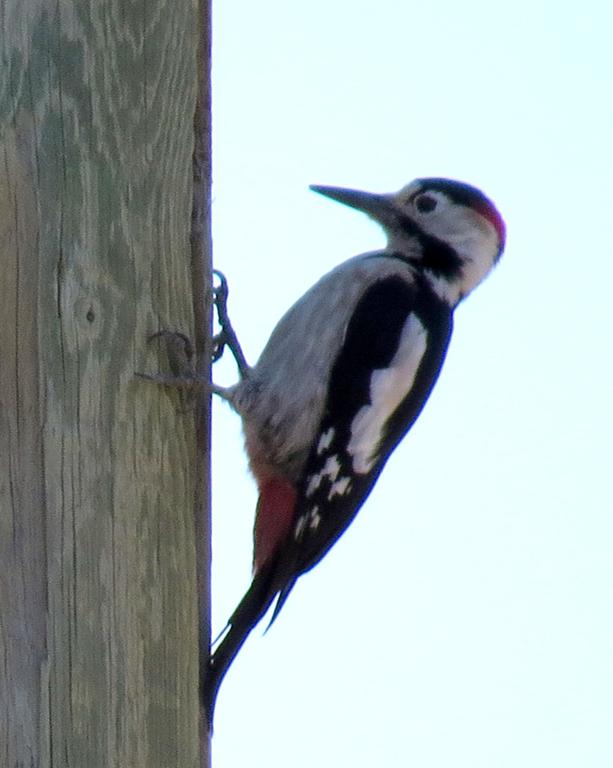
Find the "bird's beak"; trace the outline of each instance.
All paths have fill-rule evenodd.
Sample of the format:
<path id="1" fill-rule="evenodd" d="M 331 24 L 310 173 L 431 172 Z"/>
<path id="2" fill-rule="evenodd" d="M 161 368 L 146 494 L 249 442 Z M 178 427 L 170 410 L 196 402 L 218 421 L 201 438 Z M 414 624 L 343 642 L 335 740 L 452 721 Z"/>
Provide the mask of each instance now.
<path id="1" fill-rule="evenodd" d="M 311 185 L 309 189 L 343 204 L 365 213 L 377 221 L 383 224 L 387 222 L 394 211 L 391 196 L 383 194 L 379 194 L 343 188 L 317 185 Z"/>

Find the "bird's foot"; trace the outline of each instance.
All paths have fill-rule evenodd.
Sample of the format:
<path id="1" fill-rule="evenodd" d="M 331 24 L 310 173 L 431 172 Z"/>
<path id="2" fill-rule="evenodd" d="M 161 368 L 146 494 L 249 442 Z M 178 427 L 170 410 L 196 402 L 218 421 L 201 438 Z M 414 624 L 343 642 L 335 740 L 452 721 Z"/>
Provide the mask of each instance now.
<path id="1" fill-rule="evenodd" d="M 162 339 L 165 343 L 170 373 L 163 373 L 151 374 L 140 372 L 135 373 L 136 377 L 145 381 L 172 388 L 179 389 L 185 401 L 186 408 L 192 405 L 197 394 L 203 390 L 216 395 L 232 403 L 232 390 L 215 384 L 208 380 L 197 372 L 194 363 L 193 347 L 189 338 L 181 332 L 166 330 L 162 330 L 151 335 L 148 339 L 149 343 L 156 339 Z"/>
<path id="2" fill-rule="evenodd" d="M 217 318 L 221 331 L 213 337 L 213 348 L 212 359 L 214 363 L 223 356 L 225 348 L 229 348 L 236 362 L 241 379 L 247 378 L 250 369 L 228 315 L 227 302 L 229 290 L 226 278 L 218 269 L 212 271 L 219 280 L 219 285 L 213 287 L 214 302 L 217 312 Z"/>
<path id="3" fill-rule="evenodd" d="M 164 329 L 149 336 L 147 341 L 151 342 L 157 339 L 161 340 L 165 347 L 170 373 L 166 374 L 162 373 L 150 374 L 136 371 L 135 375 L 142 380 L 173 388 L 179 389 L 184 407 L 180 410 L 187 411 L 193 406 L 198 392 L 210 387 L 210 383 L 197 373 L 194 362 L 193 346 L 189 338 L 183 333 Z"/>

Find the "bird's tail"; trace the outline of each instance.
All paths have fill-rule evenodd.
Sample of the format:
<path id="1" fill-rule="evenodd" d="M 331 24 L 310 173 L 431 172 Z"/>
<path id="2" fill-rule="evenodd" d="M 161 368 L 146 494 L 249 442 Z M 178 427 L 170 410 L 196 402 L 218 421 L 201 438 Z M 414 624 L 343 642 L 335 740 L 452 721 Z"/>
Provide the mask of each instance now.
<path id="1" fill-rule="evenodd" d="M 281 589 L 269 623 L 266 629 L 266 633 L 268 631 L 276 619 L 294 586 L 298 577 L 294 577 L 285 585 Z"/>
<path id="2" fill-rule="evenodd" d="M 222 681 L 229 668 L 251 631 L 264 615 L 272 603 L 278 591 L 274 584 L 275 569 L 270 567 L 264 567 L 255 575 L 251 585 L 229 620 L 227 631 L 201 675 L 201 695 L 209 729 L 212 730 L 212 726 L 217 695 Z"/>

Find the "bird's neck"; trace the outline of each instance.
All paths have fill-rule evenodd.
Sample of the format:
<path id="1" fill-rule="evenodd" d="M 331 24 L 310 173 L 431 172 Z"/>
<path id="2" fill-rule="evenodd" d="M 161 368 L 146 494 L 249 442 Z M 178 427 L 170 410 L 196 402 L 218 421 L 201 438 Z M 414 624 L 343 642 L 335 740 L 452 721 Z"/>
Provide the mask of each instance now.
<path id="1" fill-rule="evenodd" d="M 443 241 L 422 232 L 407 237 L 404 233 L 395 233 L 390 236 L 386 250 L 394 253 L 408 263 L 421 274 L 436 295 L 447 303 L 453 308 L 475 288 L 491 270 L 496 260 L 496 251 L 490 244 L 471 239 L 451 241 Z"/>

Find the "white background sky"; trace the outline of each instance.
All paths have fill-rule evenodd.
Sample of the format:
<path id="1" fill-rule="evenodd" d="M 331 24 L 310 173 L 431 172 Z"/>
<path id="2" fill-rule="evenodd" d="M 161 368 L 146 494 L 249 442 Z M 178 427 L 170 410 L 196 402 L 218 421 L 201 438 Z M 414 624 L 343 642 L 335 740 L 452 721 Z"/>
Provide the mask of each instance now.
<path id="1" fill-rule="evenodd" d="M 222 686 L 217 708 L 214 767 L 265 766 L 269 768 L 405 766 L 424 768 L 600 768 L 613 765 L 613 350 L 611 328 L 613 168 L 613 15 L 611 3 L 455 2 L 350 1 L 222 0 L 214 8 L 214 262 L 231 281 L 230 311 L 248 357 L 254 363 L 278 317 L 316 278 L 347 257 L 383 245 L 382 233 L 368 218 L 307 191 L 310 182 L 392 192 L 417 176 L 450 176 L 478 185 L 495 201 L 507 221 L 509 242 L 499 268 L 456 312 L 456 330 L 441 378 L 420 420 L 394 455 L 354 524 L 321 564 L 301 579 L 276 623 L 264 638 L 262 624 L 249 639 Z M 214 626 L 220 629 L 249 583 L 255 486 L 247 472 L 238 417 L 217 403 L 214 436 Z M 223 361 L 214 372 L 220 384 L 232 381 L 235 368 Z"/>

